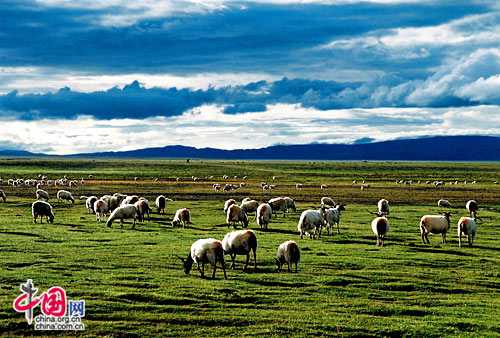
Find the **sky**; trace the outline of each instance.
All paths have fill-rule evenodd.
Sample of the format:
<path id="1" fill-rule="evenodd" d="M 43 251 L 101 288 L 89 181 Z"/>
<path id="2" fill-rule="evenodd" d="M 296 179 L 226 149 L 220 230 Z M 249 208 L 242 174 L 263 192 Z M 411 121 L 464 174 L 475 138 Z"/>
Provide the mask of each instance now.
<path id="1" fill-rule="evenodd" d="M 0 7 L 0 149 L 17 149 L 54 154 L 127 150 L 175 145 L 229 149 L 256 148 L 279 144 L 327 143 L 351 143 L 439 135 L 500 135 L 500 3 L 495 0 L 440 1 L 426 0 L 273 0 L 239 1 L 217 0 L 152 0 L 136 1 L 114 0 L 2 0 Z"/>

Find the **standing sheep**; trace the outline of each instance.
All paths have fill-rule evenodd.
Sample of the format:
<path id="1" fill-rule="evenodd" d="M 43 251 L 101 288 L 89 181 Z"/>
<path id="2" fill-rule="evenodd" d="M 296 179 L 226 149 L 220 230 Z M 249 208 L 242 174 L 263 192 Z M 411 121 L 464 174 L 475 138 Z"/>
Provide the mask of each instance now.
<path id="1" fill-rule="evenodd" d="M 381 215 L 389 215 L 390 210 L 389 209 L 389 204 L 388 200 L 384 199 L 380 199 L 377 204 L 378 212 Z"/>
<path id="2" fill-rule="evenodd" d="M 229 199 L 225 201 L 224 206 L 224 213 L 227 214 L 227 211 L 230 206 L 237 203 L 236 200 L 232 199 Z"/>
<path id="3" fill-rule="evenodd" d="M 379 216 L 372 220 L 371 225 L 372 230 L 375 235 L 376 235 L 377 239 L 377 246 L 384 246 L 384 243 L 385 237 L 389 230 L 389 222 L 387 218 L 384 213 L 378 213 Z"/>
<path id="4" fill-rule="evenodd" d="M 451 203 L 447 200 L 443 199 L 439 199 L 437 203 L 438 207 L 445 208 L 450 208 L 452 207 Z"/>
<path id="5" fill-rule="evenodd" d="M 36 192 L 36 199 L 39 200 L 43 200 L 48 201 L 49 199 L 49 195 L 46 191 L 41 189 L 37 189 Z"/>
<path id="6" fill-rule="evenodd" d="M 123 227 L 123 220 L 126 219 L 133 219 L 133 224 L 132 228 L 135 228 L 135 225 L 137 217 L 137 208 L 133 205 L 125 205 L 117 208 L 112 212 L 106 223 L 107 228 L 108 227 L 112 227 L 111 226 L 114 220 L 119 219 L 121 227 Z"/>
<path id="7" fill-rule="evenodd" d="M 172 201 L 172 200 L 162 195 L 161 195 L 156 198 L 155 203 L 157 210 L 158 214 L 165 214 L 166 203 Z"/>
<path id="8" fill-rule="evenodd" d="M 323 215 L 322 215 L 326 224 L 327 232 L 328 230 L 328 235 L 330 235 L 330 231 L 331 229 L 333 234 L 333 229 L 332 229 L 335 224 L 337 225 L 337 231 L 340 235 L 340 231 L 339 227 L 341 214 L 342 211 L 345 211 L 345 205 L 343 204 L 339 204 L 332 208 L 322 208 Z"/>
<path id="9" fill-rule="evenodd" d="M 224 274 L 224 278 L 227 279 L 225 267 L 224 254 L 223 246 L 221 241 L 211 238 L 201 239 L 194 242 L 186 259 L 179 257 L 183 263 L 185 273 L 189 274 L 192 268 L 193 263 L 196 263 L 202 279 L 204 276 L 204 271 L 205 263 L 210 263 L 212 267 L 212 279 L 215 279 L 216 265 L 220 262 Z M 199 267 L 201 262 L 201 268 Z"/>
<path id="10" fill-rule="evenodd" d="M 183 228 L 188 224 L 192 224 L 191 221 L 190 210 L 186 208 L 181 208 L 183 209 L 178 209 L 175 214 L 174 218 L 172 222 L 172 226 L 178 226 L 182 223 Z"/>
<path id="11" fill-rule="evenodd" d="M 235 269 L 235 261 L 236 255 L 246 255 L 246 262 L 244 268 L 245 271 L 247 269 L 250 257 L 250 252 L 253 252 L 254 270 L 256 270 L 256 261 L 257 239 L 255 233 L 251 230 L 238 230 L 226 234 L 222 242 L 224 253 L 230 255 L 232 261 L 231 266 L 232 269 Z"/>
<path id="12" fill-rule="evenodd" d="M 257 213 L 256 220 L 261 229 L 268 229 L 268 225 L 272 216 L 272 210 L 271 206 L 267 203 L 261 203 L 257 209 Z"/>
<path id="13" fill-rule="evenodd" d="M 247 214 L 256 212 L 259 205 L 259 202 L 255 200 L 247 200 L 245 199 L 241 204 L 240 206 L 243 211 L 245 211 Z"/>
<path id="14" fill-rule="evenodd" d="M 310 238 L 314 238 L 317 235 L 319 239 L 321 235 L 321 228 L 324 223 L 324 219 L 321 210 L 313 210 L 309 209 L 304 211 L 301 215 L 297 226 L 301 240 L 304 234 L 309 234 Z"/>
<path id="15" fill-rule="evenodd" d="M 475 200 L 469 200 L 466 204 L 466 208 L 472 218 L 477 218 L 478 204 Z"/>
<path id="16" fill-rule="evenodd" d="M 420 225 L 421 237 L 423 244 L 430 244 L 428 237 L 428 233 L 437 234 L 442 234 L 442 244 L 446 243 L 446 233 L 450 227 L 450 223 L 451 213 L 446 211 L 443 215 L 423 215 L 420 221 Z"/>
<path id="17" fill-rule="evenodd" d="M 458 236 L 459 247 L 461 247 L 461 245 L 462 235 L 467 236 L 469 247 L 472 247 L 477 231 L 477 223 L 475 218 L 467 217 L 461 217 L 458 222 L 457 232 Z"/>
<path id="18" fill-rule="evenodd" d="M 96 222 L 101 222 L 101 219 L 104 219 L 108 211 L 108 205 L 106 201 L 102 199 L 101 199 L 94 201 L 93 209 L 95 213 L 96 217 Z"/>
<path id="19" fill-rule="evenodd" d="M 86 200 L 85 205 L 86 203 L 86 208 L 88 213 L 95 213 L 94 205 L 95 203 L 98 199 L 96 196 L 91 196 L 89 197 L 85 196 L 81 196 L 80 199 L 84 199 Z"/>
<path id="20" fill-rule="evenodd" d="M 47 217 L 47 223 L 53 223 L 54 219 L 54 215 L 52 207 L 48 202 L 42 201 L 35 201 L 32 205 L 32 210 L 33 222 L 36 223 L 37 218 L 40 217 L 40 223 L 43 223 L 43 217 Z"/>
<path id="21" fill-rule="evenodd" d="M 138 220 L 141 222 L 144 222 L 146 215 L 149 223 L 150 219 L 150 215 L 151 209 L 147 200 L 143 198 L 141 198 L 134 204 L 137 209 Z"/>
<path id="22" fill-rule="evenodd" d="M 228 225 L 233 225 L 233 227 L 236 227 L 235 223 L 241 223 L 244 228 L 248 228 L 248 217 L 246 213 L 242 208 L 235 204 L 229 206 L 226 216 L 226 222 Z"/>
<path id="23" fill-rule="evenodd" d="M 282 266 L 286 263 L 288 267 L 288 272 L 291 272 L 291 265 L 295 263 L 295 272 L 299 271 L 298 270 L 298 264 L 300 261 L 300 251 L 298 246 L 295 241 L 291 240 L 284 242 L 278 247 L 276 259 L 277 269 L 280 273 Z"/>

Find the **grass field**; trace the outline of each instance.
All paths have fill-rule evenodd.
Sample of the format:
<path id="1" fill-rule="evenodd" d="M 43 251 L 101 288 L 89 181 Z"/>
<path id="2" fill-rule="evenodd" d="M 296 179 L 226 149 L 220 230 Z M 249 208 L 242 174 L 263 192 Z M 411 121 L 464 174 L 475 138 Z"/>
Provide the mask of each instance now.
<path id="1" fill-rule="evenodd" d="M 0 303 L 0 331 L 7 336 L 42 335 L 26 324 L 24 316 L 13 311 L 11 302 L 19 293 L 19 284 L 30 278 L 43 291 L 54 285 L 64 286 L 70 299 L 86 300 L 85 332 L 53 332 L 49 335 L 116 336 L 131 337 L 138 336 L 313 336 L 332 335 L 355 336 L 500 336 L 500 185 L 494 184 L 500 177 L 500 163 L 294 162 L 204 161 L 69 160 L 51 159 L 1 159 L 0 178 L 33 178 L 40 173 L 55 179 L 62 176 L 87 180 L 85 185 L 70 190 L 77 196 L 119 192 L 144 196 L 151 201 L 160 193 L 175 200 L 167 206 L 167 216 L 154 214 L 151 221 L 132 228 L 130 221 L 122 228 L 116 223 L 111 229 L 95 222 L 94 215 L 86 213 L 83 200 L 71 205 L 51 200 L 56 216 L 54 224 L 32 224 L 30 206 L 34 199 L 34 187 L 17 188 L 2 186 L 8 196 L 8 203 L 0 203 Z M 215 280 L 201 279 L 195 269 L 187 277 L 176 254 L 186 256 L 192 242 L 200 238 L 214 237 L 220 239 L 229 231 L 222 208 L 224 199 L 250 197 L 260 200 L 287 194 L 298 202 L 297 213 L 273 218 L 268 231 L 260 231 L 251 217 L 250 228 L 255 230 L 258 238 L 257 271 L 243 272 L 241 255 L 236 270 L 228 270 L 228 281 L 219 270 Z M 299 238 L 296 228 L 301 210 L 318 207 L 320 196 L 328 196 L 347 205 L 341 224 L 341 233 L 315 240 Z M 431 237 L 431 246 L 420 243 L 418 220 L 424 214 L 440 212 L 435 203 L 439 198 L 449 199 L 455 207 L 447 244 L 441 244 L 439 236 Z M 456 222 L 460 216 L 466 215 L 465 202 L 472 197 L 479 202 L 481 219 L 475 246 L 458 248 Z M 376 247 L 370 224 L 376 203 L 383 196 L 391 201 L 391 230 L 383 248 Z M 288 239 L 296 240 L 303 254 L 298 273 L 275 272 L 274 258 L 279 244 Z M 221 182 L 225 173 L 231 177 L 247 175 L 246 186 L 234 192 L 212 192 L 211 184 Z M 190 207 L 194 224 L 187 229 L 169 227 L 176 208 Z M 478 181 L 475 185 L 459 183 L 438 188 L 425 184 L 425 180 Z M 275 191 L 264 193 L 259 189 L 261 181 L 277 184 Z M 352 181 L 364 180 L 371 186 L 363 192 Z M 409 186 L 395 184 L 400 179 L 422 182 Z M 297 191 L 294 183 L 304 183 L 304 189 Z M 329 185 L 326 191 L 319 190 L 320 183 Z M 49 193 L 55 198 L 56 188 L 48 188 Z M 192 175 L 202 178 L 192 183 Z M 243 182 L 233 178 L 227 182 Z"/>

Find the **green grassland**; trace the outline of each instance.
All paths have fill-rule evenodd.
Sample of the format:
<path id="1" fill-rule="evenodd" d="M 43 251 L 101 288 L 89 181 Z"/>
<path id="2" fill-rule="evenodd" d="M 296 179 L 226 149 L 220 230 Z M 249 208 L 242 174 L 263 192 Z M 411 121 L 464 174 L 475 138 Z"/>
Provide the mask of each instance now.
<path id="1" fill-rule="evenodd" d="M 72 205 L 55 200 L 56 188 L 49 188 L 55 213 L 55 224 L 32 224 L 30 206 L 34 199 L 34 187 L 2 187 L 8 195 L 7 203 L 0 203 L 0 332 L 6 336 L 63 335 L 140 337 L 145 336 L 313 336 L 498 336 L 500 331 L 500 185 L 492 183 L 500 178 L 500 163 L 324 162 L 193 161 L 153 160 L 0 159 L 0 176 L 4 181 L 9 178 L 32 178 L 41 173 L 55 179 L 64 175 L 76 179 L 85 178 L 85 185 L 70 189 L 75 196 L 118 192 L 141 195 L 152 201 L 160 193 L 175 200 L 167 205 L 167 215 L 152 214 L 152 219 L 131 229 L 131 222 L 108 228 L 86 212 L 83 199 Z M 224 199 L 250 197 L 260 201 L 286 194 L 297 201 L 298 212 L 273 218 L 268 231 L 258 229 L 252 216 L 250 225 L 258 237 L 257 270 L 242 271 L 243 256 L 239 256 L 236 270 L 228 270 L 228 280 L 219 269 L 215 279 L 201 279 L 195 269 L 186 276 L 176 255 L 186 256 L 193 240 L 210 237 L 221 239 L 231 229 L 226 226 L 223 205 Z M 64 286 L 70 299 L 84 299 L 86 303 L 85 332 L 37 332 L 28 326 L 23 316 L 12 311 L 12 301 L 18 295 L 19 284 L 29 278 L 43 291 L 54 285 Z M 340 234 L 324 235 L 319 240 L 299 239 L 296 223 L 302 210 L 318 207 L 321 196 L 330 196 L 347 206 L 342 218 Z M 430 236 L 431 245 L 422 245 L 417 222 L 423 214 L 440 212 L 436 205 L 438 198 L 448 198 L 455 207 L 447 244 L 441 244 L 440 236 Z M 456 225 L 458 218 L 466 215 L 465 202 L 472 197 L 479 202 L 481 219 L 474 248 L 458 248 Z M 391 229 L 383 248 L 376 247 L 370 224 L 377 200 L 383 197 L 391 201 Z M 276 272 L 274 259 L 278 245 L 288 239 L 296 240 L 303 254 L 298 273 Z M 176 208 L 190 207 L 194 224 L 186 229 L 170 227 L 170 223 Z M 212 183 L 225 183 L 221 175 L 238 176 L 226 182 L 241 183 L 241 176 L 247 175 L 246 186 L 233 192 L 213 192 Z M 477 184 L 446 185 L 438 188 L 425 184 L 425 180 L 462 181 L 477 180 Z M 276 190 L 264 193 L 260 190 L 261 181 L 276 184 Z M 365 179 L 371 186 L 362 192 L 352 181 Z M 409 186 L 395 184 L 400 179 L 422 182 Z M 294 183 L 304 183 L 304 189 L 297 191 Z M 326 191 L 319 190 L 320 183 L 329 185 Z M 191 176 L 201 177 L 193 183 Z"/>

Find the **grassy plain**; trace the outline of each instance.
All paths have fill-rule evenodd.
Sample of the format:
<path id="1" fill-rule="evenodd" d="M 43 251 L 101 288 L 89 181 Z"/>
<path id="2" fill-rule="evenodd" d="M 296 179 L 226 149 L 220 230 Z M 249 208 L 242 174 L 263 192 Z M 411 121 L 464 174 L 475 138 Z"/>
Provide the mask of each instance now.
<path id="1" fill-rule="evenodd" d="M 492 182 L 500 179 L 500 163 L 324 162 L 283 162 L 145 160 L 0 159 L 0 177 L 5 181 L 9 178 L 33 178 L 40 174 L 55 178 L 64 176 L 86 180 L 85 185 L 71 189 L 76 196 L 119 192 L 142 195 L 152 201 L 160 193 L 175 199 L 167 207 L 167 216 L 153 214 L 152 220 L 131 229 L 131 224 L 109 228 L 95 222 L 94 216 L 86 213 L 83 200 L 71 205 L 52 200 L 56 215 L 54 225 L 31 223 L 30 206 L 34 198 L 34 187 L 2 187 L 8 195 L 7 203 L 0 203 L 0 333 L 9 336 L 40 335 L 10 306 L 18 293 L 19 284 L 30 277 L 42 291 L 55 284 L 64 287 L 70 299 L 84 299 L 86 303 L 85 332 L 53 332 L 49 335 L 118 336 L 322 336 L 498 336 L 500 331 L 500 186 Z M 215 280 L 199 278 L 196 270 L 186 277 L 176 255 L 186 256 L 193 240 L 207 237 L 222 238 L 228 230 L 222 208 L 224 199 L 250 197 L 263 201 L 279 195 L 289 195 L 299 203 L 297 213 L 273 219 L 268 231 L 259 230 L 252 219 L 250 226 L 258 236 L 257 271 L 242 272 L 241 256 L 236 271 L 228 270 L 228 281 L 218 272 Z M 318 207 L 320 197 L 327 195 L 347 205 L 341 224 L 341 233 L 315 240 L 298 238 L 296 227 L 301 210 Z M 456 206 L 447 244 L 442 244 L 437 236 L 431 237 L 431 245 L 420 244 L 418 221 L 423 214 L 440 212 L 435 203 L 440 198 L 447 198 Z M 471 197 L 479 201 L 481 221 L 475 247 L 457 248 L 456 221 L 465 214 L 464 203 Z M 391 229 L 384 248 L 377 247 L 369 225 L 377 200 L 383 197 L 391 201 Z M 303 253 L 298 273 L 275 273 L 274 257 L 278 244 L 289 239 L 296 240 Z M 190 207 L 194 224 L 185 230 L 168 226 L 175 210 L 181 207 Z M 223 183 L 222 175 L 239 176 L 226 181 L 240 184 L 242 175 L 248 176 L 245 187 L 230 193 L 212 192 L 213 182 Z M 425 180 L 478 181 L 475 185 L 453 184 L 438 188 L 425 184 Z M 274 191 L 264 193 L 259 189 L 262 181 L 278 185 Z M 364 180 L 371 186 L 363 192 L 351 182 Z M 396 184 L 398 179 L 422 181 L 409 186 Z M 304 183 L 304 189 L 297 191 L 294 183 Z M 319 184 L 328 184 L 328 190 L 320 191 Z M 49 193 L 55 198 L 56 188 L 48 188 Z M 193 182 L 191 176 L 201 177 L 201 181 Z"/>

